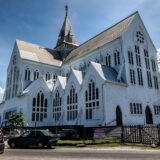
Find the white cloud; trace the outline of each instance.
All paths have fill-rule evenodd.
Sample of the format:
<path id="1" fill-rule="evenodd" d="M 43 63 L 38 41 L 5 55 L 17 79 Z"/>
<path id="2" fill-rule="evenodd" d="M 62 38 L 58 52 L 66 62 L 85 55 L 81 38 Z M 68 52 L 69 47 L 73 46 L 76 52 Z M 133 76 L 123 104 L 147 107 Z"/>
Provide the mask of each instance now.
<path id="1" fill-rule="evenodd" d="M 4 93 L 4 88 L 0 87 L 0 103 L 2 101 Z"/>

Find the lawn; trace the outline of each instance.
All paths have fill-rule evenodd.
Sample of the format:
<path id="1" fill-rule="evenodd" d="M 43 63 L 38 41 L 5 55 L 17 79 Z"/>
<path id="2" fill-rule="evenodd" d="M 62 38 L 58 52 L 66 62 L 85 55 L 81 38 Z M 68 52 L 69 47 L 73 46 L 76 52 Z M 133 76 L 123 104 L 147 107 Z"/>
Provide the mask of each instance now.
<path id="1" fill-rule="evenodd" d="M 59 140 L 56 146 L 59 148 L 63 147 L 68 148 L 73 147 L 71 148 L 79 147 L 83 147 L 100 148 L 118 147 L 122 147 L 137 148 L 146 150 L 149 149 L 158 149 L 159 151 L 160 147 L 160 146 L 152 147 L 154 146 L 142 144 L 130 143 L 122 143 L 121 141 L 109 140 Z"/>

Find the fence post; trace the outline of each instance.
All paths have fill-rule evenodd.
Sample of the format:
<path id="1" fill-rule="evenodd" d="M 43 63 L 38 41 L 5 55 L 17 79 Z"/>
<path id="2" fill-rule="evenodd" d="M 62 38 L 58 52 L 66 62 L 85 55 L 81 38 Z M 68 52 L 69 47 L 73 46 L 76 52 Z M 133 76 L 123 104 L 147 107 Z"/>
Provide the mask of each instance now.
<path id="1" fill-rule="evenodd" d="M 139 139 L 141 144 L 142 142 L 142 135 L 141 131 L 143 128 L 141 127 L 144 127 L 139 125 L 138 130 L 139 128 Z"/>
<path id="2" fill-rule="evenodd" d="M 121 129 L 121 142 L 124 143 L 124 128 L 122 124 Z"/>
<path id="3" fill-rule="evenodd" d="M 160 126 L 158 125 L 157 125 L 158 137 L 158 144 L 160 147 Z"/>

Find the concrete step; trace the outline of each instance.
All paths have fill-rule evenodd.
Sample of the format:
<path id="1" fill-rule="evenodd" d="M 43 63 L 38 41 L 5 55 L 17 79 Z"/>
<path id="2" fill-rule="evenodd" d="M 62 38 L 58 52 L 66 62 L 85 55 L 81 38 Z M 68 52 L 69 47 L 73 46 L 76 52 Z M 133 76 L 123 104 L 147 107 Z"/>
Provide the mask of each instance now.
<path id="1" fill-rule="evenodd" d="M 114 127 L 113 127 L 106 129 L 106 139 L 115 139 L 120 140 L 121 138 L 121 134 L 122 130 L 121 127 L 117 126 L 119 127 L 116 126 Z"/>

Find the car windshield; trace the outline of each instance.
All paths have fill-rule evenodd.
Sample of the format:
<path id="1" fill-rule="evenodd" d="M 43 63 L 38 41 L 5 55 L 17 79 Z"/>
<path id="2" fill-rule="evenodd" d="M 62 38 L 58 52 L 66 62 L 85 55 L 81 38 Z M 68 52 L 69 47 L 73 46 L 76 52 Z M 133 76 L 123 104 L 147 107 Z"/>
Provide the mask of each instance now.
<path id="1" fill-rule="evenodd" d="M 30 131 L 28 131 L 22 134 L 21 133 L 21 137 L 27 137 L 30 133 Z"/>
<path id="2" fill-rule="evenodd" d="M 46 136 L 56 136 L 54 134 L 47 130 L 42 130 L 42 133 Z"/>

